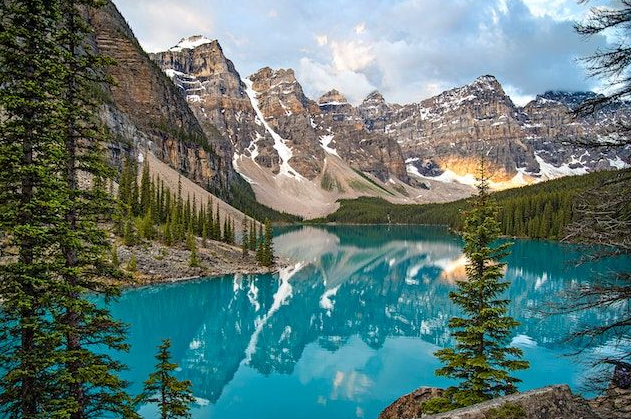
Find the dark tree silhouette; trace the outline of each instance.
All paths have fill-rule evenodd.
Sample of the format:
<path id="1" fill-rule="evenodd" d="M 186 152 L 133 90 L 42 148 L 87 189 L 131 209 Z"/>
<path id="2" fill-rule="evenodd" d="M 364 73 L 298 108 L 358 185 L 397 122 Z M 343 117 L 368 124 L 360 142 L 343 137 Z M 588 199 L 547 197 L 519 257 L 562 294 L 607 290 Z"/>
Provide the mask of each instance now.
<path id="1" fill-rule="evenodd" d="M 584 37 L 588 38 L 608 32 L 609 37 L 614 36 L 615 40 L 610 47 L 596 50 L 593 55 L 582 57 L 581 61 L 585 66 L 589 77 L 602 80 L 608 88 L 608 94 L 599 95 L 585 102 L 574 111 L 577 116 L 589 116 L 609 107 L 616 106 L 619 102 L 631 99 L 631 46 L 628 39 L 631 22 L 631 0 L 620 0 L 617 7 L 593 7 L 587 18 L 575 24 L 575 30 Z M 621 147 L 631 144 L 631 137 L 624 135 L 610 135 L 606 147 Z M 623 119 L 617 119 L 611 130 L 610 134 L 631 134 L 631 124 Z M 595 140 L 589 145 L 601 147 L 605 145 L 600 140 Z M 579 0 L 579 3 L 587 4 L 591 0 Z"/>

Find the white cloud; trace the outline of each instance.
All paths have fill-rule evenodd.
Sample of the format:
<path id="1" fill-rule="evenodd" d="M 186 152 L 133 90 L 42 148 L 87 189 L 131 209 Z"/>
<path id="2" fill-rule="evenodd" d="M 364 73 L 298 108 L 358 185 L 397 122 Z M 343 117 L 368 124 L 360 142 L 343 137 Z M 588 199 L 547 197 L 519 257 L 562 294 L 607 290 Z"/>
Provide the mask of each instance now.
<path id="1" fill-rule="evenodd" d="M 584 6 L 578 5 L 576 0 L 522 0 L 526 5 L 534 16 L 539 17 L 550 17 L 556 20 L 569 20 L 571 21 L 580 19 L 588 9 Z"/>
<path id="2" fill-rule="evenodd" d="M 141 18 L 134 21 L 133 28 L 143 48 L 149 52 L 160 51 L 174 45 L 182 38 L 193 35 L 210 35 L 213 31 L 212 18 L 199 13 L 196 8 L 167 0 L 154 0 L 150 5 L 142 2 L 129 4 L 126 0 L 114 0 L 117 5 L 123 3 L 134 12 L 139 14 Z"/>
<path id="3" fill-rule="evenodd" d="M 535 99 L 534 95 L 523 94 L 520 89 L 513 86 L 509 84 L 505 84 L 503 87 L 507 95 L 509 95 L 514 103 L 518 106 L 524 106 L 531 101 Z"/>
<path id="4" fill-rule="evenodd" d="M 354 72 L 366 68 L 375 58 L 370 46 L 362 41 L 332 41 L 330 44 L 332 55 L 332 61 L 335 68 L 339 71 L 350 71 Z"/>
<path id="5" fill-rule="evenodd" d="M 318 44 L 318 45 L 323 46 L 327 44 L 328 43 L 328 39 L 327 35 L 316 35 L 315 38 Z"/>
<path id="6" fill-rule="evenodd" d="M 399 0 L 395 2 L 376 0 L 349 2 L 342 0 L 284 0 L 281 8 L 270 9 L 270 3 L 251 0 L 228 2 L 216 0 L 114 0 L 131 24 L 143 46 L 151 51 L 168 49 L 186 35 L 201 34 L 218 39 L 240 73 L 246 76 L 265 66 L 276 68 L 293 68 L 304 75 L 301 80 L 305 91 L 314 97 L 335 87 L 353 101 L 360 100 L 373 89 L 380 90 L 388 101 L 402 103 L 422 100 L 443 90 L 468 83 L 483 74 L 493 74 L 504 84 L 507 91 L 520 103 L 549 89 L 582 90 L 592 88 L 599 81 L 586 79 L 584 70 L 578 66 L 576 58 L 588 55 L 607 43 L 601 35 L 587 42 L 574 32 L 571 19 L 584 16 L 589 7 L 568 0 Z M 589 5 L 596 6 L 618 0 L 592 0 Z M 265 18 L 273 11 L 283 19 Z"/>
<path id="7" fill-rule="evenodd" d="M 271 9 L 268 13 L 267 17 L 274 18 L 278 17 L 278 13 L 275 9 Z"/>
<path id="8" fill-rule="evenodd" d="M 347 70 L 339 70 L 329 65 L 320 63 L 306 57 L 300 59 L 299 66 L 297 70 L 297 77 L 307 94 L 316 99 L 322 94 L 334 88 L 340 90 L 351 103 L 356 104 L 360 103 L 375 87 L 367 79 L 365 75 Z"/>

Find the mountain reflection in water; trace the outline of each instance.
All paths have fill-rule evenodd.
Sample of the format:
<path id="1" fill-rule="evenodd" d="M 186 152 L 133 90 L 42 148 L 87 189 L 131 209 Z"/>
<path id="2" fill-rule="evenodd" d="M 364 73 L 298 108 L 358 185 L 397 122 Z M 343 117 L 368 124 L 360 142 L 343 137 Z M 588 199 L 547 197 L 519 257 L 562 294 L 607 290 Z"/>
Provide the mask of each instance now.
<path id="1" fill-rule="evenodd" d="M 292 411 L 295 417 L 374 417 L 393 399 L 422 385 L 446 385 L 450 382 L 432 375 L 438 364 L 432 354 L 440 347 L 452 344 L 447 324 L 450 317 L 459 314 L 448 298 L 455 281 L 464 277 L 464 262 L 461 240 L 442 228 L 402 226 L 351 226 L 280 228 L 274 241 L 276 252 L 292 260 L 292 266 L 275 275 L 239 275 L 126 291 L 112 311 L 130 325 L 131 352 L 120 356 L 130 369 L 125 377 L 134 383 L 132 391 L 138 391 L 147 374 L 153 369 L 155 347 L 164 336 L 172 340 L 173 361 L 180 365 L 179 378 L 191 380 L 201 404 L 194 409 L 195 418 L 285 417 Z M 577 281 L 589 281 L 594 271 L 629 269 L 628 259 L 587 266 L 571 264 L 579 256 L 577 248 L 550 242 L 517 240 L 507 261 L 506 279 L 511 280 L 509 312 L 520 321 L 512 343 L 523 348 L 533 367 L 519 375 L 524 381 L 522 389 L 563 382 L 577 388 L 588 366 L 577 361 L 589 359 L 590 351 L 579 359 L 560 356 L 575 349 L 563 339 L 582 326 L 614 318 L 616 311 L 592 311 L 548 317 L 540 313 L 544 305 L 558 301 L 558 293 Z M 149 416 L 150 407 L 140 411 Z M 599 350 L 612 349 L 605 344 Z"/>

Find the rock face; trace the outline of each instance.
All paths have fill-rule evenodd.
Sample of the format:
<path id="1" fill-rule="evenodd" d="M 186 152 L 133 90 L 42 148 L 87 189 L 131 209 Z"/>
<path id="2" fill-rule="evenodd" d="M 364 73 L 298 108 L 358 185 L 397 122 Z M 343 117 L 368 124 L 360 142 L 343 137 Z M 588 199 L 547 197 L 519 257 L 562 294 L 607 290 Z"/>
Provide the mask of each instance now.
<path id="1" fill-rule="evenodd" d="M 309 216 L 323 215 L 335 210 L 337 198 L 351 198 L 363 195 L 381 196 L 400 202 L 411 202 L 409 196 L 419 196 L 409 181 L 401 148 L 395 140 L 385 135 L 367 129 L 358 111 L 338 91 L 330 91 L 316 102 L 306 97 L 292 70 L 264 68 L 243 80 L 230 60 L 226 58 L 218 42 L 199 36 L 184 39 L 170 50 L 150 55 L 172 81 L 195 114 L 206 134 L 211 135 L 217 130 L 225 140 L 220 149 L 223 160 L 230 159 L 238 171 L 251 183 L 260 201 L 277 209 Z M 458 197 L 464 196 L 459 190 Z"/>
<path id="2" fill-rule="evenodd" d="M 604 138 L 617 121 L 626 121 L 631 114 L 631 106 L 626 104 L 610 107 L 589 118 L 575 120 L 570 112 L 586 100 L 594 97 L 594 93 L 546 92 L 522 108 L 515 105 L 495 77 L 488 75 L 480 77 L 470 84 L 447 91 L 418 103 L 404 105 L 388 104 L 380 92 L 373 92 L 357 107 L 351 105 L 341 92 L 332 89 L 315 101 L 307 97 L 291 69 L 276 70 L 266 67 L 245 79 L 240 76 L 217 42 L 200 36 L 182 39 L 174 48 L 150 56 L 171 79 L 199 121 L 205 134 L 217 138 L 218 152 L 224 162 L 230 160 L 238 172 L 251 183 L 260 201 L 277 209 L 306 216 L 324 215 L 336 209 L 335 200 L 365 195 L 382 197 L 398 203 L 433 202 L 446 195 L 458 199 L 472 192 L 449 186 L 446 193 L 434 193 L 431 178 L 449 185 L 456 183 L 473 186 L 480 156 L 484 154 L 493 173 L 491 186 L 499 189 L 571 174 L 583 174 L 593 170 L 625 167 L 631 159 L 631 148 L 620 151 L 585 149 L 569 143 L 587 139 Z"/>
<path id="3" fill-rule="evenodd" d="M 602 396 L 601 396 L 589 401 L 589 403 L 593 410 L 597 412 L 601 418 L 614 419 L 626 419 L 631 417 L 631 389 L 624 389 L 611 386 Z"/>
<path id="4" fill-rule="evenodd" d="M 422 387 L 412 392 L 403 396 L 398 399 L 381 412 L 378 419 L 415 419 L 421 417 L 422 415 L 421 407 L 422 403 L 436 397 L 441 397 L 443 394 L 443 390 L 438 388 L 428 387 Z"/>
<path id="5" fill-rule="evenodd" d="M 103 8 L 89 11 L 89 18 L 94 28 L 94 44 L 97 52 L 114 59 L 115 64 L 106 69 L 114 81 L 102 112 L 102 118 L 116 141 L 111 144 L 110 149 L 114 161 L 119 163 L 123 155 L 134 156 L 148 152 L 155 154 L 158 158 L 195 182 L 209 189 L 228 195 L 230 185 L 243 182 L 232 166 L 231 159 L 221 158 L 223 141 L 217 130 L 204 129 L 176 87 L 155 65 L 143 51 L 130 28 L 112 3 L 108 2 Z"/>
<path id="6" fill-rule="evenodd" d="M 595 115 L 575 120 L 569 112 L 587 99 L 594 97 L 593 93 L 546 92 L 521 109 L 515 105 L 494 76 L 482 76 L 473 82 L 417 103 L 403 105 L 389 104 L 379 92 L 373 92 L 357 107 L 350 104 L 341 92 L 332 89 L 315 101 L 306 96 L 292 69 L 264 68 L 247 78 L 242 78 L 217 42 L 199 35 L 185 38 L 167 51 L 145 55 L 127 24 L 112 3 L 91 13 L 97 50 L 117 61 L 108 71 L 116 83 L 111 89 L 109 102 L 102 114 L 110 131 L 120 139 L 111 149 L 115 160 L 144 148 L 203 187 L 229 198 L 234 186 L 248 189 L 247 180 L 261 202 L 276 209 L 309 217 L 325 215 L 335 210 L 339 199 L 373 195 L 398 203 L 420 203 L 462 198 L 471 193 L 479 156 L 484 153 L 494 172 L 494 187 L 514 186 L 549 178 L 629 165 L 631 151 L 587 150 L 567 142 L 608 137 L 616 122 L 629 120 L 631 105 L 623 103 L 605 108 Z"/>
<path id="7" fill-rule="evenodd" d="M 525 419 L 602 419 L 590 407 L 586 400 L 573 394 L 567 385 L 556 385 L 498 398 L 482 403 L 440 414 L 422 416 L 428 419 L 485 419 L 493 417 L 502 417 L 492 413 L 507 405 L 519 405 L 523 410 Z M 380 414 L 379 419 L 415 419 L 421 417 L 417 405 L 440 393 L 439 389 L 422 388 L 397 400 Z"/>
<path id="8" fill-rule="evenodd" d="M 371 131 L 383 133 L 396 139 L 400 145 L 408 164 L 407 168 L 410 173 L 466 183 L 471 181 L 480 155 L 485 154 L 494 172 L 493 181 L 511 186 L 571 174 L 581 174 L 594 170 L 622 167 L 630 163 L 631 149 L 613 151 L 586 149 L 576 144 L 584 140 L 605 138 L 618 121 L 627 121 L 631 115 L 631 106 L 625 103 L 609 107 L 590 117 L 575 119 L 570 112 L 595 94 L 590 92 L 546 92 L 522 108 L 516 106 L 494 77 L 488 75 L 480 77 L 468 85 L 450 90 L 418 103 L 405 105 L 387 104 L 378 92 L 371 93 L 359 107 L 364 123 Z"/>

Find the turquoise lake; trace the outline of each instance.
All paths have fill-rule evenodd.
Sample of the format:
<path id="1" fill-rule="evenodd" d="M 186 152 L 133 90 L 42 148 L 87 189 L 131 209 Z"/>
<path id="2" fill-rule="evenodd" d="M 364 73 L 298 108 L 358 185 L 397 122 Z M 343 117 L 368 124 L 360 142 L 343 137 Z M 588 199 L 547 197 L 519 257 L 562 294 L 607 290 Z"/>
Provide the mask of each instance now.
<path id="1" fill-rule="evenodd" d="M 171 338 L 173 359 L 180 367 L 178 378 L 191 380 L 197 403 L 193 409 L 193 418 L 237 419 L 242 418 L 374 418 L 394 399 L 421 386 L 449 386 L 449 380 L 433 376 L 439 364 L 432 354 L 441 347 L 452 344 L 446 323 L 458 312 L 447 297 L 457 279 L 462 278 L 464 265 L 461 240 L 440 227 L 396 226 L 346 226 L 281 228 L 275 235 L 275 252 L 291 260 L 293 265 L 279 274 L 230 276 L 129 290 L 111 307 L 114 315 L 130 325 L 129 338 L 131 352 L 117 356 L 130 368 L 122 375 L 132 383 L 130 390 L 136 394 L 155 364 L 154 354 L 161 338 Z M 578 343 L 567 343 L 566 336 L 584 326 L 610 320 L 627 307 L 552 316 L 543 315 L 547 305 L 560 301 L 559 293 L 576 283 L 588 282 L 598 273 L 631 268 L 629 260 L 577 266 L 575 262 L 582 255 L 576 247 L 546 241 L 516 240 L 507 262 L 506 278 L 512 282 L 506 296 L 512 301 L 508 311 L 522 323 L 515 331 L 511 344 L 521 347 L 532 368 L 517 374 L 523 381 L 520 390 L 563 382 L 580 392 L 594 356 L 616 350 L 613 342 L 606 341 L 578 356 L 566 356 L 579 348 Z M 150 405 L 140 409 L 145 418 L 155 416 Z"/>

